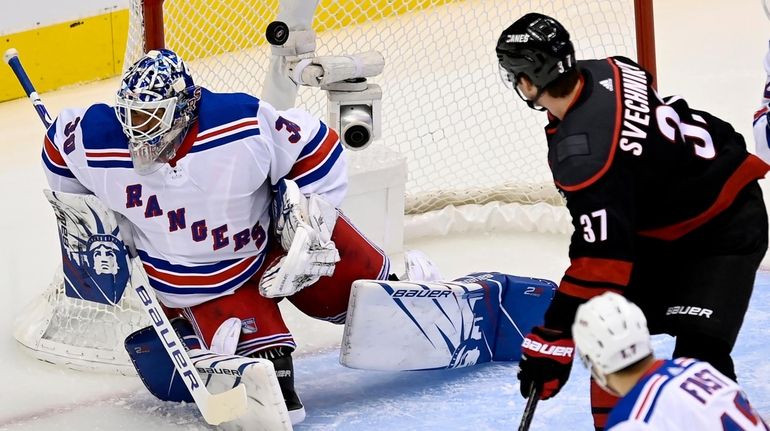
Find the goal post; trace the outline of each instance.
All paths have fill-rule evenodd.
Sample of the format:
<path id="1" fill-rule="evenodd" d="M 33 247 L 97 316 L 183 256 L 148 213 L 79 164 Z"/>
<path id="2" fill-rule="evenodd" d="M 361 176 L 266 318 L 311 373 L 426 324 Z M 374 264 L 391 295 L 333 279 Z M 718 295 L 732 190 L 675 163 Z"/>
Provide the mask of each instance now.
<path id="1" fill-rule="evenodd" d="M 385 57 L 385 70 L 372 80 L 382 88 L 382 138 L 364 150 L 351 153 L 351 163 L 363 168 L 380 166 L 384 149 L 402 155 L 408 163 L 404 207 L 416 235 L 444 232 L 436 217 L 465 209 L 476 213 L 464 219 L 495 219 L 526 230 L 563 231 L 570 221 L 561 197 L 555 190 L 548 165 L 542 114 L 531 110 L 501 83 L 494 48 L 498 35 L 517 18 L 533 10 L 555 17 L 570 31 L 579 59 L 622 55 L 639 60 L 650 72 L 656 72 L 652 0 L 307 0 L 315 9 L 312 27 L 317 36 L 316 55 L 339 55 L 378 50 Z M 129 0 L 129 34 L 123 67 L 130 65 L 149 49 L 164 47 L 175 50 L 188 62 L 196 82 L 214 91 L 245 92 L 260 96 L 272 53 L 264 35 L 267 24 L 279 16 L 279 0 Z M 14 336 L 40 359 L 86 370 L 131 373 L 132 368 L 123 347 L 124 337 L 147 323 L 128 289 L 124 304 L 117 308 L 96 307 L 89 302 L 65 297 L 60 276 L 29 308 L 15 326 Z M 324 119 L 327 105 L 326 94 L 317 88 L 300 87 L 296 105 Z M 498 207 L 509 212 L 503 217 L 489 216 Z"/>
<path id="2" fill-rule="evenodd" d="M 653 74 L 653 86 L 656 86 L 657 76 L 657 66 L 655 48 L 654 15 L 652 0 L 635 0 L 634 5 L 636 28 L 637 62 Z"/>

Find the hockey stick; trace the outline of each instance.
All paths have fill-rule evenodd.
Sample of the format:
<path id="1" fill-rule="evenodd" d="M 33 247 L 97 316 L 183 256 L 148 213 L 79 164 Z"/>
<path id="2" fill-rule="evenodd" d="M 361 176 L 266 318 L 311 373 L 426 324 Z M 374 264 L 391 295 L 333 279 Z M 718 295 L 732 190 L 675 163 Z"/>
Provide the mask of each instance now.
<path id="1" fill-rule="evenodd" d="M 535 384 L 533 383 L 530 388 L 529 394 L 525 408 L 522 417 L 518 430 L 521 431 L 528 431 L 538 402 L 540 398 L 540 392 L 537 388 Z"/>
<path id="2" fill-rule="evenodd" d="M 210 394 L 201 380 L 185 348 L 154 296 L 145 286 L 149 286 L 149 281 L 144 270 L 140 266 L 131 274 L 139 277 L 139 282 L 132 284 L 158 336 L 161 340 L 177 372 L 181 377 L 194 400 L 205 421 L 211 425 L 215 425 L 235 419 L 245 413 L 247 409 L 247 393 L 243 383 L 227 391 L 217 394 Z M 35 108 L 47 129 L 52 124 L 52 120 L 19 60 L 18 53 L 15 49 L 10 49 L 5 52 L 4 59 L 13 70 L 16 76 Z"/>
<path id="3" fill-rule="evenodd" d="M 245 386 L 242 382 L 234 388 L 218 394 L 210 394 L 201 380 L 191 359 L 185 349 L 185 345 L 181 342 L 171 324 L 152 293 L 144 287 L 149 285 L 149 281 L 144 270 L 140 267 L 134 269 L 133 274 L 139 277 L 138 283 L 132 284 L 146 312 L 150 318 L 154 329 L 161 340 L 175 367 L 184 382 L 206 422 L 215 425 L 235 419 L 245 413 L 247 409 L 247 395 Z"/>
<path id="4" fill-rule="evenodd" d="M 29 99 L 31 101 L 39 116 L 47 129 L 53 122 L 48 112 L 22 65 L 19 59 L 17 50 L 10 47 L 4 54 L 4 61 L 10 66 Z"/>

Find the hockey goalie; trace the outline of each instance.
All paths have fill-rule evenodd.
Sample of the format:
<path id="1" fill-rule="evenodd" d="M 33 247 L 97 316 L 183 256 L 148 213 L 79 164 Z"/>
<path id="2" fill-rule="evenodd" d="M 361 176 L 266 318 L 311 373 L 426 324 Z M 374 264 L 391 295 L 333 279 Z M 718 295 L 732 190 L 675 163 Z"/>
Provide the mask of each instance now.
<path id="1" fill-rule="evenodd" d="M 340 361 L 348 367 L 385 370 L 413 370 L 461 367 L 492 360 L 518 360 L 521 339 L 540 319 L 555 290 L 553 282 L 494 273 L 480 273 L 449 282 L 439 282 L 436 270 L 421 253 L 407 253 L 407 276 L 391 276 L 389 258 L 357 230 L 338 208 L 347 190 L 346 154 L 335 130 L 299 108 L 280 111 L 251 95 L 214 93 L 195 84 L 184 62 L 173 51 L 150 51 L 123 74 L 114 106 L 96 104 L 83 109 L 64 109 L 46 133 L 42 158 L 50 189 L 45 193 L 55 210 L 61 242 L 67 296 L 108 304 L 117 303 L 129 285 L 138 294 L 152 324 L 128 336 L 124 344 L 140 377 L 152 394 L 164 401 L 195 401 L 207 422 L 228 429 L 287 430 L 305 418 L 305 409 L 295 389 L 292 356 L 296 344 L 281 315 L 277 302 L 287 299 L 309 317 L 346 325 Z"/>

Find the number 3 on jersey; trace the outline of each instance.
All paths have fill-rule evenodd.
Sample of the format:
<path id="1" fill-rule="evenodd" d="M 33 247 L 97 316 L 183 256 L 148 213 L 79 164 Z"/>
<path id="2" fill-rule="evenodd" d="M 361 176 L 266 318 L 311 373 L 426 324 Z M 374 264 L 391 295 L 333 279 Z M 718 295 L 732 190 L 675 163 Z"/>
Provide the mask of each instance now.
<path id="1" fill-rule="evenodd" d="M 286 119 L 280 115 L 276 121 L 275 126 L 276 130 L 280 131 L 285 128 L 285 129 L 289 134 L 288 141 L 293 144 L 296 144 L 301 138 L 300 132 L 301 128 L 295 123 Z"/>
<path id="2" fill-rule="evenodd" d="M 583 239 L 589 243 L 597 242 L 597 236 L 596 231 L 598 228 L 598 241 L 605 241 L 607 238 L 607 216 L 606 209 L 602 209 L 600 210 L 594 211 L 589 214 L 584 214 L 580 216 L 579 220 L 583 228 Z"/>
<path id="3" fill-rule="evenodd" d="M 692 143 L 696 155 L 705 159 L 711 159 L 715 157 L 716 153 L 712 137 L 705 128 L 698 125 L 690 124 L 681 122 L 679 114 L 671 107 L 667 105 L 660 105 L 656 111 L 657 123 L 662 134 L 671 142 L 676 142 L 677 133 L 679 133 L 683 140 Z M 697 121 L 705 125 L 706 121 L 699 115 L 693 113 L 693 118 Z"/>

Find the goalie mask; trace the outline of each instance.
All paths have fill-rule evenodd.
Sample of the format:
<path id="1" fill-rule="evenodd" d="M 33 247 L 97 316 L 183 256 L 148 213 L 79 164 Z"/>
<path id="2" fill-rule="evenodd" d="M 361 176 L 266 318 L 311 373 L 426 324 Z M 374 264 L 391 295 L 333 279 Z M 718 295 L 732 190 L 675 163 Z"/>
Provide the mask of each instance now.
<path id="1" fill-rule="evenodd" d="M 148 52 L 124 73 L 116 99 L 115 111 L 129 142 L 129 150 L 135 170 L 140 174 L 148 174 L 155 171 L 174 157 L 190 126 L 197 116 L 197 103 L 200 97 L 200 88 L 194 85 L 193 80 L 184 62 L 173 51 L 162 49 Z"/>
<path id="2" fill-rule="evenodd" d="M 522 99 L 532 108 L 547 86 L 563 74 L 573 70 L 575 66 L 574 49 L 568 32 L 561 24 L 551 17 L 536 13 L 530 13 L 518 19 L 513 24 L 503 31 L 497 42 L 496 51 L 500 72 L 504 82 L 514 88 Z M 517 84 L 522 75 L 526 75 L 538 89 L 537 95 L 531 100 L 527 99 L 520 91 Z"/>

